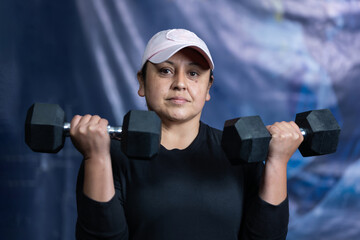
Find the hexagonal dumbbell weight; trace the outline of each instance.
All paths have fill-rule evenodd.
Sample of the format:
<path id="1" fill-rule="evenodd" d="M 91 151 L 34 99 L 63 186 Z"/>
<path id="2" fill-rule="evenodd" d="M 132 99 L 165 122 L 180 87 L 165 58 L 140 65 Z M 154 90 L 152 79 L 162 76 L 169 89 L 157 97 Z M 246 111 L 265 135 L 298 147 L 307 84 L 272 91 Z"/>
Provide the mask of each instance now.
<path id="1" fill-rule="evenodd" d="M 252 116 L 233 119 L 225 122 L 221 143 L 224 150 L 231 163 L 235 165 L 244 162 L 257 162 L 266 160 L 268 152 L 269 144 L 271 137 L 264 124 L 259 116 Z M 304 157 L 328 154 L 336 152 L 341 129 L 332 113 L 327 109 L 326 109 L 297 113 L 295 121 L 299 127 L 304 137 L 304 141 L 299 148 L 300 152 Z"/>
<path id="2" fill-rule="evenodd" d="M 65 114 L 58 104 L 35 103 L 28 109 L 25 125 L 25 141 L 30 148 L 35 152 L 56 153 L 63 148 L 66 136 L 69 136 L 70 124 L 65 122 Z M 150 158 L 157 153 L 160 145 L 161 129 L 161 121 L 155 112 L 147 111 L 130 111 L 124 116 L 123 127 L 124 128 L 108 126 L 108 132 L 112 138 L 121 139 L 123 152 L 129 157 Z"/>
<path id="3" fill-rule="evenodd" d="M 239 161 L 246 162 L 257 162 L 261 160 L 266 158 L 268 151 L 269 143 L 271 139 L 271 136 L 260 117 L 258 116 L 251 116 L 247 117 L 242 117 L 234 119 L 228 120 L 225 123 L 223 131 L 221 144 L 228 158 L 234 166 L 240 163 Z"/>
<path id="4" fill-rule="evenodd" d="M 337 147 L 339 139 L 341 129 L 338 123 L 333 115 L 329 109 L 323 109 L 321 110 L 316 110 L 299 113 L 296 116 L 295 122 L 300 128 L 304 137 L 304 141 L 302 143 L 299 148 L 300 153 L 305 157 L 310 156 L 324 155 L 336 152 Z"/>

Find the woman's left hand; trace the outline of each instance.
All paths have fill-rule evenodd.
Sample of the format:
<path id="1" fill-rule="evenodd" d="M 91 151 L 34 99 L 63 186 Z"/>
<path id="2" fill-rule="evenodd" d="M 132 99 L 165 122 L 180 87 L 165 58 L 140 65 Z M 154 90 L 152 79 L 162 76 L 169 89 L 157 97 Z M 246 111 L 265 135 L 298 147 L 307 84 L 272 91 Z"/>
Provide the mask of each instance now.
<path id="1" fill-rule="evenodd" d="M 304 138 L 299 128 L 296 123 L 292 121 L 290 122 L 286 122 L 276 122 L 272 125 L 267 126 L 268 130 L 272 136 L 269 147 L 268 157 L 267 162 L 270 162 L 274 164 L 281 164 L 286 166 L 289 160 L 294 153 L 300 145 Z"/>

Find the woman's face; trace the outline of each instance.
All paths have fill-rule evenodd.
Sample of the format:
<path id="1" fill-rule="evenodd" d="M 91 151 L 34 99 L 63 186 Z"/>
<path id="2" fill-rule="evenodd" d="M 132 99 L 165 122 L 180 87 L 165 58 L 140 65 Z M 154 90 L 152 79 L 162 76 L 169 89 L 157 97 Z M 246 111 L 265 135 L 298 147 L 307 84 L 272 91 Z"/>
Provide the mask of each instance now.
<path id="1" fill-rule="evenodd" d="M 141 74 L 138 74 L 139 83 L 140 83 L 138 94 L 143 97 L 145 96 L 148 108 L 157 113 L 163 122 L 184 122 L 193 120 L 200 121 L 201 112 L 206 101 L 210 101 L 210 96 L 209 91 L 213 81 L 209 81 L 210 77 L 210 69 L 208 63 L 200 53 L 193 49 L 189 48 L 184 48 L 175 54 L 165 62 L 157 64 L 147 62 L 146 80 L 142 79 Z"/>

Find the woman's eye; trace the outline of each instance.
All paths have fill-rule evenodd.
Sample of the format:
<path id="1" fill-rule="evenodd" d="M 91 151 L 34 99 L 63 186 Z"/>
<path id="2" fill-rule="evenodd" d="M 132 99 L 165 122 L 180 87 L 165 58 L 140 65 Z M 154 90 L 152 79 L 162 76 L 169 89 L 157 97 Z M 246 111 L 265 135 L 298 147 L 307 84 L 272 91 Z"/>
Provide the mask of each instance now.
<path id="1" fill-rule="evenodd" d="M 165 74 L 170 74 L 171 72 L 171 70 L 167 68 L 161 68 L 160 71 L 160 73 Z"/>
<path id="2" fill-rule="evenodd" d="M 189 74 L 191 77 L 195 77 L 199 75 L 197 72 L 189 72 Z"/>

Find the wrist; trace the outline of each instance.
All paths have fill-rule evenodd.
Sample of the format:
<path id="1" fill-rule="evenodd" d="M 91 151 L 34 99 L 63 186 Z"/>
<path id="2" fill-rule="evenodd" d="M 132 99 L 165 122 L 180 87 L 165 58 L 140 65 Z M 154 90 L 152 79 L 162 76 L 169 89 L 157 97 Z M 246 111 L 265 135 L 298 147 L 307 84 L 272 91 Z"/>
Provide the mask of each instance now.
<path id="1" fill-rule="evenodd" d="M 286 170 L 289 159 L 285 158 L 268 157 L 265 164 L 266 166 L 270 166 L 276 169 L 282 170 Z"/>
<path id="2" fill-rule="evenodd" d="M 96 172 L 100 169 L 107 171 L 112 168 L 111 160 L 111 156 L 109 155 L 103 154 L 105 155 L 94 155 L 86 157 L 84 157 L 84 166 L 88 173 L 89 172 Z"/>
<path id="3" fill-rule="evenodd" d="M 84 162 L 87 163 L 105 163 L 109 161 L 110 161 L 111 157 L 109 152 L 104 152 L 100 153 L 91 153 L 84 155 Z"/>

